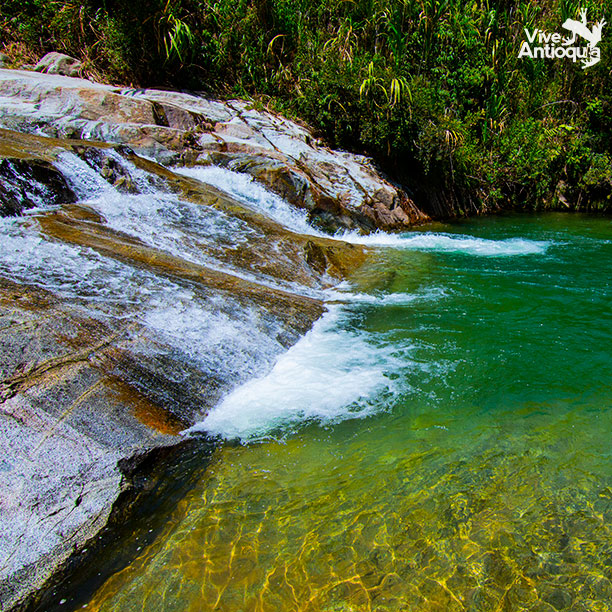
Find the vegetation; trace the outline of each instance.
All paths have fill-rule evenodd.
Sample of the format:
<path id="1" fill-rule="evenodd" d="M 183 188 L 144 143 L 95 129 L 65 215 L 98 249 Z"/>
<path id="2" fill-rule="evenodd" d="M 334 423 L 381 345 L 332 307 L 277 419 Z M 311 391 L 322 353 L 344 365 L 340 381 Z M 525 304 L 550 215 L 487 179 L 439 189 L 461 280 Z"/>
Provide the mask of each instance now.
<path id="1" fill-rule="evenodd" d="M 586 69 L 568 59 L 541 59 L 517 58 L 527 28 L 562 33 L 561 23 L 568 18 L 579 19 L 580 7 L 588 8 L 590 23 L 601 19 L 612 20 L 607 3 L 593 0 L 546 0 L 538 4 L 521 0 L 417 0 L 84 0 L 0 0 L 0 27 L 7 52 L 16 59 L 57 49 L 81 58 L 95 77 L 141 86 L 171 86 L 221 96 L 250 96 L 259 102 L 308 121 L 337 146 L 372 154 L 390 176 L 408 186 L 421 206 L 435 215 L 467 214 L 511 207 L 524 208 L 562 207 L 607 210 L 612 207 L 612 89 L 609 82 L 612 65 L 612 25 L 603 28 L 600 63 Z"/>

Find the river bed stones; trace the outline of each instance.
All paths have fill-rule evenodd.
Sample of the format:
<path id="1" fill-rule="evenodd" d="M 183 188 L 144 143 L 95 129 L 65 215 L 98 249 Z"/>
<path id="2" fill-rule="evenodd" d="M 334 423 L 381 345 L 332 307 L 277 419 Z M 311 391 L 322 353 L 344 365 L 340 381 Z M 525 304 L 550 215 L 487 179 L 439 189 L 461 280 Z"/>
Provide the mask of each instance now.
<path id="1" fill-rule="evenodd" d="M 329 441 L 318 438 L 316 451 L 302 440 L 251 447 L 225 447 L 209 472 L 176 510 L 163 537 L 121 574 L 111 578 L 94 597 L 91 605 L 102 612 L 121 608 L 141 610 L 170 605 L 250 609 L 376 610 L 382 611 L 456 612 L 534 612 L 611 610 L 608 519 L 609 509 L 599 516 L 591 510 L 599 489 L 593 481 L 551 477 L 558 457 L 544 458 L 519 450 L 526 438 L 513 435 L 500 441 L 501 453 L 482 442 L 469 450 L 457 449 L 451 458 L 433 452 L 415 462 L 409 451 L 398 462 L 373 476 L 373 464 L 362 456 L 362 443 L 346 437 L 338 448 L 329 448 Z M 336 461 L 333 479 L 321 477 L 328 461 Z M 291 474 L 293 461 L 300 461 L 300 477 Z M 349 464 L 351 477 L 342 479 Z M 460 532 L 449 527 L 466 525 Z"/>

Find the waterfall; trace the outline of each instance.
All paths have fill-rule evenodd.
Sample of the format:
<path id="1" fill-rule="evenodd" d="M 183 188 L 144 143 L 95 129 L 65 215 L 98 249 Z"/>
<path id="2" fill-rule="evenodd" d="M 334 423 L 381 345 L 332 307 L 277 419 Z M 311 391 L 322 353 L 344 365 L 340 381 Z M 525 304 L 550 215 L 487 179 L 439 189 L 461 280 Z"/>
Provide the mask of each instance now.
<path id="1" fill-rule="evenodd" d="M 135 350 L 155 354 L 160 351 L 216 380 L 222 379 L 216 405 L 204 402 L 193 410 L 201 419 L 188 432 L 202 431 L 246 440 L 273 435 L 282 435 L 306 422 L 331 423 L 344 419 L 368 416 L 393 404 L 393 397 L 404 390 L 398 382 L 403 371 L 416 366 L 410 356 L 410 346 L 388 348 L 374 333 L 356 330 L 352 320 L 363 305 L 405 305 L 424 300 L 436 305 L 447 293 L 438 287 L 419 292 L 362 292 L 348 283 L 312 286 L 243 267 L 226 255 L 249 252 L 254 239 L 267 240 L 262 228 L 209 203 L 181 196 L 168 181 L 140 168 L 114 150 L 89 150 L 86 155 L 64 151 L 53 163 L 77 197 L 76 206 L 98 221 L 75 221 L 103 228 L 107 239 L 117 241 L 115 252 L 59 239 L 45 231 L 45 217 L 60 214 L 62 207 L 39 196 L 36 207 L 25 215 L 1 220 L 4 239 L 0 248 L 0 272 L 11 279 L 50 290 L 99 320 L 130 322 L 139 336 L 151 342 Z M 307 212 L 294 207 L 246 175 L 215 166 L 171 168 L 177 177 L 185 177 L 217 190 L 237 204 L 267 219 L 293 234 L 382 249 L 465 254 L 470 256 L 501 257 L 544 253 L 548 242 L 515 238 L 496 240 L 454 234 L 413 232 L 403 234 L 342 232 L 331 238 L 310 225 Z M 250 300 L 221 293 L 177 273 L 160 274 L 157 268 L 125 256 L 120 241 L 124 235 L 129 244 L 153 250 L 156 258 L 170 257 L 173 266 L 200 267 L 274 291 L 288 291 L 293 295 L 326 302 L 328 313 L 286 353 L 286 323 Z"/>

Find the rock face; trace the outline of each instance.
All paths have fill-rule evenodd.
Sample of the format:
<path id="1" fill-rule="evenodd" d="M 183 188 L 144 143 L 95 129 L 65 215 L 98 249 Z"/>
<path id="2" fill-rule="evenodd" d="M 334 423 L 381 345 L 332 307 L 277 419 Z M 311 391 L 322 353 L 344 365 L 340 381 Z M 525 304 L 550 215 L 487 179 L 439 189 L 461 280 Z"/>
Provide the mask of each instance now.
<path id="1" fill-rule="evenodd" d="M 171 443 L 182 424 L 154 407 L 134 390 L 109 377 L 102 365 L 126 340 L 99 323 L 67 309 L 51 294 L 2 280 L 0 284 L 0 357 L 1 363 L 0 402 L 0 514 L 2 518 L 0 556 L 3 560 L 0 584 L 0 601 L 9 605 L 43 584 L 52 570 L 66 560 L 71 553 L 105 526 L 115 502 L 126 483 L 118 462 L 138 450 Z"/>
<path id="2" fill-rule="evenodd" d="M 5 159 L 0 160 L 0 216 L 8 216 L 21 214 L 25 210 L 33 207 L 42 202 L 56 204 L 74 202 L 76 197 L 61 174 L 48 162 L 40 160 Z"/>
<path id="3" fill-rule="evenodd" d="M 135 90 L 95 84 L 88 81 L 21 71 L 0 70 L 1 123 L 4 127 L 26 131 L 36 131 L 52 137 L 90 139 L 131 146 L 136 152 L 155 157 L 159 161 L 222 165 L 251 175 L 294 204 L 308 210 L 312 219 L 325 229 L 398 230 L 428 220 L 407 194 L 381 177 L 369 158 L 345 152 L 331 150 L 313 136 L 307 128 L 243 101 L 211 101 L 191 94 L 154 90 Z"/>
<path id="4" fill-rule="evenodd" d="M 362 264 L 368 250 L 321 234 L 299 218 L 293 226 L 230 192 L 237 172 L 246 173 L 304 211 L 314 224 L 329 230 L 400 228 L 425 218 L 403 192 L 379 176 L 368 158 L 328 149 L 305 128 L 244 102 L 217 102 L 175 92 L 129 90 L 51 74 L 0 69 L 0 431 L 0 608 L 20 608 L 77 554 L 87 548 L 117 510 L 130 483 L 128 467 L 160 449 L 181 443 L 179 432 L 200 419 L 229 390 L 270 367 L 276 357 L 297 340 L 324 311 L 324 288 Z M 197 178 L 208 169 L 226 174 L 229 192 Z M 44 71 L 58 72 L 49 62 Z"/>

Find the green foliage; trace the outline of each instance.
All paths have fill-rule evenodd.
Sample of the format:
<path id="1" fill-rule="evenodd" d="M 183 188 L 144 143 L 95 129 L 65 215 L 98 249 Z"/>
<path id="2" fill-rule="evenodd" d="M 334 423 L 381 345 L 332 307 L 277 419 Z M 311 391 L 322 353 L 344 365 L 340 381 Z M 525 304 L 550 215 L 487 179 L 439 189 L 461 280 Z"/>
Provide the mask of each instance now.
<path id="1" fill-rule="evenodd" d="M 188 23 L 179 16 L 176 4 L 172 4 L 171 0 L 167 0 L 165 5 L 154 17 L 155 22 L 156 38 L 161 51 L 162 46 L 166 61 L 170 61 L 175 58 L 183 64 L 186 60 L 187 56 L 195 45 L 196 39 Z"/>
<path id="2" fill-rule="evenodd" d="M 84 58 L 92 69 L 110 79 L 144 86 L 163 85 L 194 89 L 221 96 L 252 96 L 308 121 L 336 145 L 373 154 L 389 174 L 409 186 L 421 205 L 438 214 L 457 214 L 493 210 L 501 207 L 536 208 L 560 205 L 560 185 L 564 185 L 563 205 L 582 207 L 609 202 L 612 149 L 612 98 L 609 85 L 612 56 L 612 26 L 607 26 L 600 44 L 602 61 L 586 71 L 570 61 L 517 59 L 525 28 L 559 31 L 565 18 L 578 18 L 580 8 L 588 7 L 590 20 L 612 20 L 606 5 L 592 0 L 547 0 L 543 2 L 476 0 L 463 4 L 455 0 L 219 0 L 121 0 L 0 0 L 0 29 L 6 42 L 19 43 L 39 53 L 58 49 Z"/>

